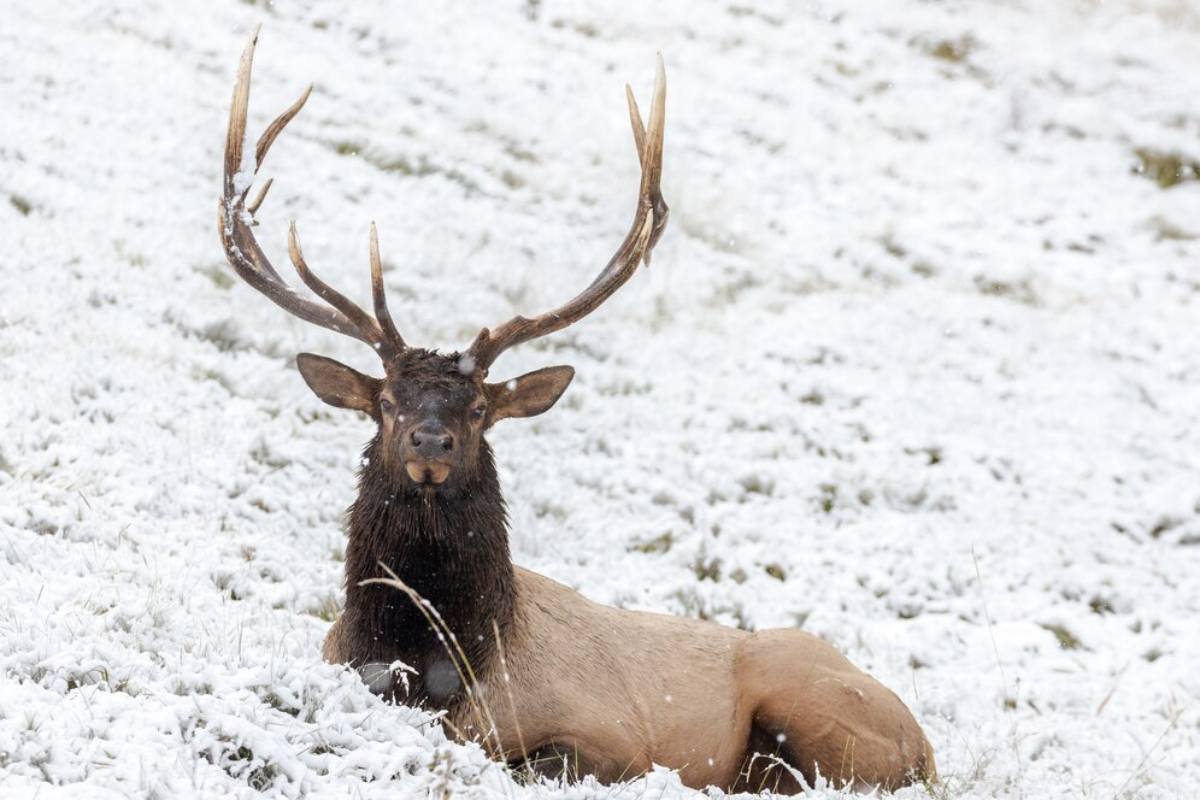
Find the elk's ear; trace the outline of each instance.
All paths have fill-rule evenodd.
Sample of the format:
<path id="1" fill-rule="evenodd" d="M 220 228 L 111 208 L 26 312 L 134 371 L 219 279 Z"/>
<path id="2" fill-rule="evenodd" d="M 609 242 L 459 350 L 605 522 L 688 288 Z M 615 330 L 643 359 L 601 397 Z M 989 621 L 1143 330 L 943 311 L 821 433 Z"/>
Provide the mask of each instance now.
<path id="1" fill-rule="evenodd" d="M 297 366 L 304 380 L 318 397 L 332 406 L 362 411 L 374 418 L 378 418 L 377 399 L 383 381 L 358 372 L 350 367 L 332 359 L 308 353 L 297 355 Z"/>
<path id="2" fill-rule="evenodd" d="M 520 418 L 538 415 L 550 409 L 564 392 L 574 376 L 574 369 L 569 366 L 556 366 L 540 369 L 501 383 L 487 384 L 485 388 L 489 402 L 490 424 L 506 418 Z"/>

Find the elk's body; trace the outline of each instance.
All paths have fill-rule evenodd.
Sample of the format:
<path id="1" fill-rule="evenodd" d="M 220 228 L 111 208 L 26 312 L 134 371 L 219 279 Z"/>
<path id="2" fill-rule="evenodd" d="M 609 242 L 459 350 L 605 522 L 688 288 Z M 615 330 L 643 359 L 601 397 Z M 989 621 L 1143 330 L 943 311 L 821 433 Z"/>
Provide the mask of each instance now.
<path id="1" fill-rule="evenodd" d="M 452 729 L 466 732 L 494 722 L 498 737 L 480 736 L 505 759 L 529 764 L 543 774 L 595 775 L 605 782 L 636 776 L 661 763 L 678 769 L 685 784 L 755 791 L 765 788 L 793 791 L 800 784 L 773 759 L 779 756 L 812 783 L 816 764 L 827 779 L 892 788 L 907 780 L 914 767 L 918 776 L 932 776 L 932 754 L 921 730 L 896 695 L 855 667 L 823 640 L 792 629 L 751 633 L 697 620 L 617 609 L 595 603 L 556 581 L 486 555 L 473 553 L 502 574 L 488 580 L 477 565 L 470 567 L 479 583 L 511 587 L 509 598 L 495 606 L 478 605 L 477 612 L 493 608 L 503 651 L 488 630 L 472 661 L 478 681 L 473 704 L 454 688 L 457 699 L 440 696 L 447 686 L 425 687 L 422 675 L 448 676 L 446 651 L 438 641 L 410 650 L 391 641 L 380 647 L 358 604 L 395 605 L 397 591 L 387 583 L 373 584 L 379 595 L 357 597 L 330 630 L 323 649 L 326 661 L 362 665 L 367 676 L 394 659 L 417 667 L 409 692 L 448 710 Z M 423 576 L 408 563 L 392 565 L 405 583 L 417 583 Z M 451 583 L 426 590 L 459 594 Z M 445 574 L 461 576 L 461 572 L 445 562 Z M 417 613 L 412 627 L 429 630 Z M 347 571 L 358 567 L 347 553 Z"/>
<path id="2" fill-rule="evenodd" d="M 631 122 L 643 173 L 634 221 L 625 240 L 595 282 L 567 304 L 534 318 L 516 317 L 491 331 L 485 328 L 466 352 L 445 355 L 406 345 L 388 313 L 374 228 L 370 248 L 374 318 L 317 278 L 307 267 L 292 226 L 288 252 L 301 278 L 328 306 L 301 298 L 284 283 L 252 236 L 252 217 L 270 182 L 247 204 L 251 179 L 242 165 L 250 71 L 256 35 L 243 55 L 231 113 L 219 225 L 227 256 L 240 276 L 276 303 L 307 321 L 363 340 L 381 356 L 386 376 L 376 379 L 329 359 L 302 353 L 296 361 L 306 382 L 327 403 L 368 413 L 379 428 L 364 457 L 358 496 L 350 512 L 346 561 L 346 605 L 325 641 L 325 659 L 357 667 L 374 690 L 396 699 L 446 710 L 446 726 L 458 737 L 479 739 L 495 756 L 568 777 L 593 774 L 606 781 L 634 777 L 657 763 L 678 769 L 685 784 L 698 787 L 797 790 L 818 773 L 837 784 L 892 787 L 936 776 L 931 749 L 916 721 L 897 697 L 821 640 L 793 629 L 749 633 L 695 620 L 604 607 L 545 577 L 512 565 L 503 501 L 485 431 L 499 420 L 537 415 L 554 405 L 574 376 L 571 367 L 549 367 L 499 384 L 486 381 L 491 364 L 507 348 L 565 327 L 601 305 L 648 258 L 667 221 L 660 185 L 666 84 L 660 60 L 648 127 L 628 92 Z M 253 154 L 254 174 L 276 137 L 306 101 L 308 92 L 266 129 Z M 396 672 L 396 661 L 416 670 Z"/>

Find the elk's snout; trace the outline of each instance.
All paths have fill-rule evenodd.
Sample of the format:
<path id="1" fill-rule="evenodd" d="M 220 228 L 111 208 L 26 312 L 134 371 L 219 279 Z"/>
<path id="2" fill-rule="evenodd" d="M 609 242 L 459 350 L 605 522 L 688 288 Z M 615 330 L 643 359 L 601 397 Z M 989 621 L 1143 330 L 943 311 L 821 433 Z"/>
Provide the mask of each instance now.
<path id="1" fill-rule="evenodd" d="M 414 482 L 435 485 L 443 483 L 449 475 L 451 468 L 451 461 L 456 444 L 453 434 L 442 425 L 434 422 L 424 422 L 409 431 L 403 445 L 406 472 Z"/>

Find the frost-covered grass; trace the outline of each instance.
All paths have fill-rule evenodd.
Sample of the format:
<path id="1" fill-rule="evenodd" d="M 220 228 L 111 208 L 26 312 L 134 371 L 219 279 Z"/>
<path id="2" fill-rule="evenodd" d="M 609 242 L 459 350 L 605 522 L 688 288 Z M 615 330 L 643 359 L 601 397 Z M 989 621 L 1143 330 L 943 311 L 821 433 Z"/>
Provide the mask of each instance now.
<path id="1" fill-rule="evenodd" d="M 300 324 L 233 279 L 215 236 L 221 146 L 236 61 L 250 27 L 264 21 L 250 115 L 255 131 L 315 80 L 310 104 L 275 147 L 264 172 L 277 178 L 258 230 L 282 267 L 286 220 L 297 217 L 309 262 L 334 284 L 367 299 L 366 226 L 378 220 L 392 301 L 405 336 L 422 344 L 463 347 L 480 326 L 557 303 L 588 281 L 617 244 L 631 216 L 637 170 L 622 103 L 626 79 L 646 98 L 660 48 L 670 77 L 665 185 L 673 219 L 652 266 L 586 323 L 506 357 L 498 373 L 571 362 L 580 372 L 563 403 L 544 418 L 495 430 L 517 560 L 607 603 L 709 617 L 747 627 L 798 625 L 828 638 L 904 697 L 930 733 L 944 780 L 933 797 L 1191 797 L 1200 779 L 1200 8 L 1184 0 L 970 3 L 865 2 L 599 5 L 579 2 L 383 4 L 69 1 L 10 5 L 0 37 L 0 797 L 673 797 L 689 794 L 665 771 L 622 787 L 518 786 L 477 748 L 450 744 L 422 712 L 380 704 L 353 675 L 320 662 L 319 644 L 341 601 L 342 516 L 368 422 L 320 405 L 291 366 L 305 348 L 374 368 L 366 348 Z"/>

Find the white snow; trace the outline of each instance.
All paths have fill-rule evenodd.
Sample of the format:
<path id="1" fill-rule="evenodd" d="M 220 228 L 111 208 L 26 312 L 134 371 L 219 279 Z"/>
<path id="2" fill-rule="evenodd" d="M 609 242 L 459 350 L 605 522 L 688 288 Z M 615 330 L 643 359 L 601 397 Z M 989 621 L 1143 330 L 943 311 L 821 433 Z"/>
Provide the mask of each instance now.
<path id="1" fill-rule="evenodd" d="M 482 326 L 555 307 L 593 279 L 629 228 L 638 174 L 622 93 L 628 80 L 645 109 L 660 49 L 669 82 L 664 186 L 672 217 L 652 263 L 585 323 L 507 354 L 491 371 L 495 381 L 558 362 L 575 365 L 578 377 L 553 412 L 494 430 L 517 560 L 611 604 L 709 617 L 754 628 L 800 625 L 829 639 L 908 702 L 934 742 L 943 779 L 933 797 L 1192 798 L 1200 774 L 1200 175 L 1165 190 L 1153 179 L 1172 154 L 1187 171 L 1200 164 L 1200 6 L 1187 0 L 968 3 L 818 2 L 599 4 L 534 0 L 523 3 L 64 2 L 9 4 L 0 37 L 0 797 L 695 797 L 664 769 L 622 787 L 519 785 L 477 747 L 449 743 L 429 714 L 378 702 L 355 673 L 320 662 L 320 642 L 341 601 L 342 527 L 369 421 L 320 404 L 292 368 L 295 353 L 314 350 L 377 373 L 376 357 L 351 339 L 303 325 L 242 284 L 222 257 L 215 224 L 229 98 L 245 38 L 262 21 L 251 99 L 252 138 L 312 80 L 313 98 L 276 143 L 259 176 L 276 180 L 256 233 L 283 275 L 289 218 L 304 226 L 309 264 L 330 283 L 368 305 L 368 222 L 379 219 L 393 316 L 409 342 L 463 349 Z"/>

